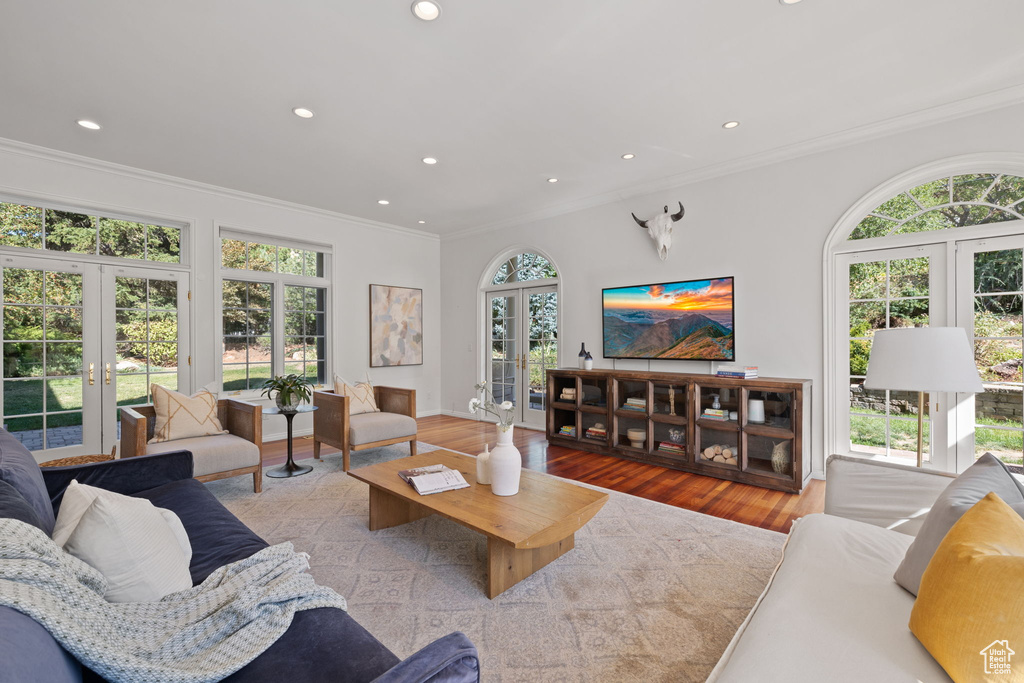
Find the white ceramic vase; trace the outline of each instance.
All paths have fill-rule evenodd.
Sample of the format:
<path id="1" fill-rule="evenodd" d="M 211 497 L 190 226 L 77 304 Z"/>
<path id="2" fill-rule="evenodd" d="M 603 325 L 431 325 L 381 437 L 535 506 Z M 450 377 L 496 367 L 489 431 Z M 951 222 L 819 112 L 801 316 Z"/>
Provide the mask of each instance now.
<path id="1" fill-rule="evenodd" d="M 503 496 L 509 496 L 518 494 L 522 467 L 521 453 L 513 444 L 513 426 L 506 431 L 497 427 L 497 444 L 490 453 L 489 464 L 492 494 Z"/>
<path id="2" fill-rule="evenodd" d="M 490 464 L 490 453 L 488 445 L 485 443 L 485 451 L 477 455 L 476 468 L 476 483 L 483 485 L 491 485 Z"/>

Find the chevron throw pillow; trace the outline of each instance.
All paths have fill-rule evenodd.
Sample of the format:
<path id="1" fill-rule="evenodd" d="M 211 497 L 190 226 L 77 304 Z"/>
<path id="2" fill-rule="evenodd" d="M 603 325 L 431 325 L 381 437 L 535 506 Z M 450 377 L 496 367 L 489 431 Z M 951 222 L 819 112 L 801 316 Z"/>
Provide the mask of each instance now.
<path id="1" fill-rule="evenodd" d="M 151 388 L 156 416 L 154 436 L 148 443 L 156 443 L 201 436 L 215 435 L 226 433 L 217 416 L 217 399 L 212 393 L 203 390 L 190 397 L 152 383 Z"/>

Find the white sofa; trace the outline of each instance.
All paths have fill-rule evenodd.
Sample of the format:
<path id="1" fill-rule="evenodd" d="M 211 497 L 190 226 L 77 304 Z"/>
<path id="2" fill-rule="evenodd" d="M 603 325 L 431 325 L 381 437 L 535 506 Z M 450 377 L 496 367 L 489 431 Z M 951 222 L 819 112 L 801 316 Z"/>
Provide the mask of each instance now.
<path id="1" fill-rule="evenodd" d="M 761 597 L 729 645 L 708 680 L 720 683 L 764 681 L 852 683 L 873 682 L 929 683 L 952 680 L 907 628 L 915 597 L 895 583 L 893 575 L 936 497 L 945 489 L 955 475 L 845 456 L 831 456 L 828 461 L 825 513 L 810 515 L 795 522 L 786 544 L 782 560 Z"/>

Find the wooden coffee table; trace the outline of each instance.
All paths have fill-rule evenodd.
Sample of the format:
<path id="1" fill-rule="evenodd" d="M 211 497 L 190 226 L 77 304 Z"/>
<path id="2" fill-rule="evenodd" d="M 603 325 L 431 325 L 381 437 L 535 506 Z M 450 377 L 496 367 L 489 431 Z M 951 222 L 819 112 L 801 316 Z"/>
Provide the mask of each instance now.
<path id="1" fill-rule="evenodd" d="M 608 500 L 608 494 L 579 486 L 545 474 L 523 470 L 520 491 L 515 496 L 501 497 L 493 494 L 489 486 L 476 484 L 474 458 L 444 450 L 439 450 L 352 470 L 349 475 L 369 485 L 369 529 L 373 531 L 404 524 L 435 513 L 486 536 L 488 540 L 488 569 L 487 596 L 493 598 L 574 548 L 574 534 L 588 522 Z M 398 476 L 398 471 L 438 463 L 459 470 L 469 484 L 469 488 L 422 496 Z"/>

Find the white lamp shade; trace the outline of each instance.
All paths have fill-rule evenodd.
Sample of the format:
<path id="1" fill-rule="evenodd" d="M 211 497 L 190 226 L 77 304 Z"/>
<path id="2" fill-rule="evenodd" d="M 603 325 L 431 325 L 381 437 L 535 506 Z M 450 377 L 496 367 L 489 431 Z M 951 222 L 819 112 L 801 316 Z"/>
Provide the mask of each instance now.
<path id="1" fill-rule="evenodd" d="M 883 389 L 931 393 L 942 392 L 975 393 L 984 391 L 974 360 L 973 352 L 964 329 L 956 327 L 923 327 L 880 330 L 874 335 L 864 387 L 870 389 Z"/>

